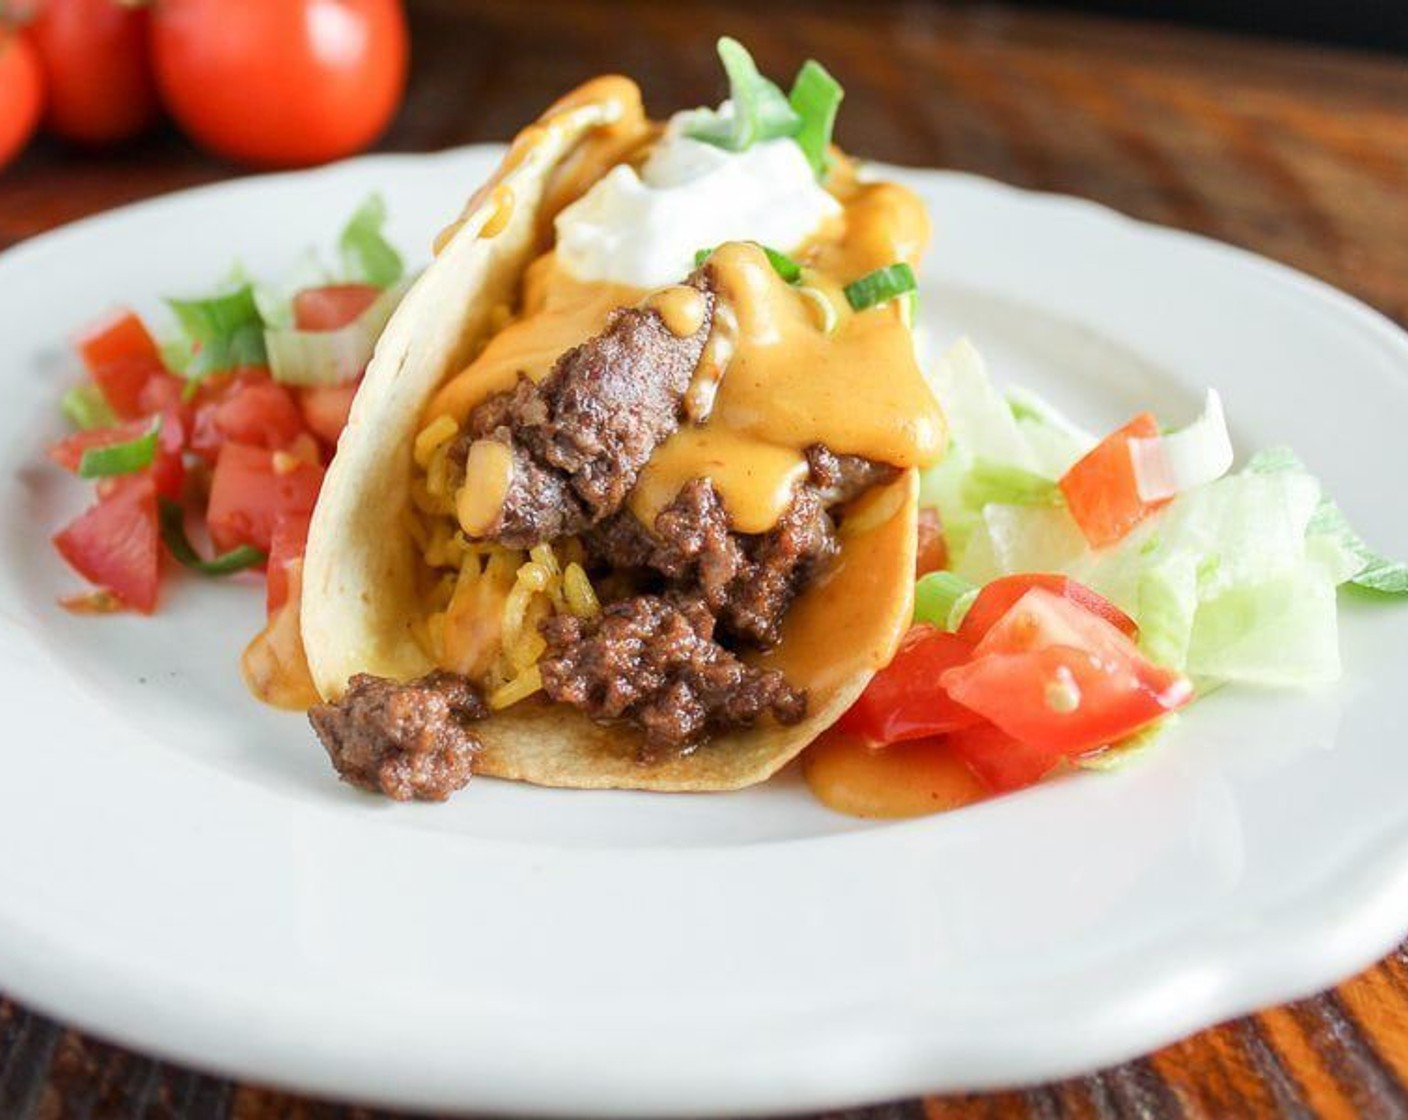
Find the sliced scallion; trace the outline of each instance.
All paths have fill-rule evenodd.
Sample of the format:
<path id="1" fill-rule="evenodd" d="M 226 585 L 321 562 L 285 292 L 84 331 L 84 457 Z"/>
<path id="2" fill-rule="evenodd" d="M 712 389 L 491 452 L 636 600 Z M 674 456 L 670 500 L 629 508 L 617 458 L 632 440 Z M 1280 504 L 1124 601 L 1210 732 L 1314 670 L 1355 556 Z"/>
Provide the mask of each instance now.
<path id="1" fill-rule="evenodd" d="M 726 36 L 718 39 L 717 50 L 730 82 L 731 117 L 716 115 L 698 120 L 686 132 L 690 137 L 730 151 L 742 151 L 761 141 L 797 135 L 802 121 L 778 86 L 760 74 L 749 52 L 736 40 Z"/>
<path id="2" fill-rule="evenodd" d="M 795 138 L 819 179 L 825 178 L 829 162 L 827 150 L 829 146 L 838 109 L 844 95 L 842 87 L 822 65 L 814 60 L 808 60 L 798 73 L 789 95 L 789 105 L 802 121 Z"/>
<path id="3" fill-rule="evenodd" d="M 190 542 L 185 530 L 184 512 L 180 504 L 166 497 L 159 500 L 160 527 L 164 543 L 173 557 L 184 566 L 211 576 L 226 576 L 264 563 L 268 556 L 261 550 L 249 545 L 242 545 L 210 560 L 201 557 Z"/>
<path id="4" fill-rule="evenodd" d="M 914 617 L 915 622 L 927 622 L 948 630 L 955 605 L 965 596 L 977 590 L 976 585 L 956 573 L 948 571 L 936 571 L 925 574 L 916 582 Z"/>
<path id="5" fill-rule="evenodd" d="M 80 460 L 78 471 L 80 477 L 88 479 L 118 476 L 135 473 L 150 465 L 155 457 L 162 423 L 158 418 L 144 434 L 131 440 L 90 448 L 84 451 Z"/>
<path id="6" fill-rule="evenodd" d="M 750 242 L 762 249 L 776 274 L 788 284 L 797 284 L 802 276 L 802 269 L 800 264 L 788 255 L 758 242 Z M 716 250 L 715 248 L 697 250 L 693 259 L 696 268 L 702 266 Z"/>
<path id="7" fill-rule="evenodd" d="M 902 295 L 917 290 L 917 281 L 911 267 L 906 262 L 898 262 L 869 273 L 845 286 L 844 292 L 852 308 L 858 312 L 885 304 Z"/>

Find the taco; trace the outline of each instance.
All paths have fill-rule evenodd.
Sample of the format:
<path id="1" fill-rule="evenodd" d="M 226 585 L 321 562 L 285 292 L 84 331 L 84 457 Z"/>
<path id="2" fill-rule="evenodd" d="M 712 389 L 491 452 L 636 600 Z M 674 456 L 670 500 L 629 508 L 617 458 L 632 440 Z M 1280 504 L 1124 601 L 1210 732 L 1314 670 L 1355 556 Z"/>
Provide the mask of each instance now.
<path id="1" fill-rule="evenodd" d="M 475 773 L 562 787 L 684 791 L 735 789 L 768 779 L 843 713 L 892 654 L 911 618 L 919 469 L 941 456 L 945 423 L 916 363 L 911 323 L 915 266 L 930 232 L 922 203 L 901 185 L 867 181 L 828 141 L 839 90 L 814 62 L 803 69 L 790 99 L 758 73 L 737 43 L 721 42 L 732 101 L 653 124 L 628 79 L 598 78 L 562 100 L 515 140 L 499 170 L 440 239 L 436 258 L 407 295 L 380 341 L 316 507 L 303 572 L 301 634 L 320 703 L 309 717 L 343 778 L 394 797 L 441 799 Z"/>

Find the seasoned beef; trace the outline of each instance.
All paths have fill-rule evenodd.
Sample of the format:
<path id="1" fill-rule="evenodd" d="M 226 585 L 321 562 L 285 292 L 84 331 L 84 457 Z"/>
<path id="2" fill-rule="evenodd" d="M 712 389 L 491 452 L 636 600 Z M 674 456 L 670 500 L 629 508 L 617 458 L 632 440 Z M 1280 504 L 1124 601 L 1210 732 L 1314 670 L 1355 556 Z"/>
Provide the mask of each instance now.
<path id="1" fill-rule="evenodd" d="M 889 482 L 898 475 L 898 468 L 852 455 L 838 455 L 821 444 L 815 444 L 807 448 L 806 455 L 809 467 L 809 482 L 819 491 L 824 504 L 829 508 L 849 501 L 874 485 Z"/>
<path id="2" fill-rule="evenodd" d="M 412 799 L 442 801 L 469 781 L 479 744 L 469 725 L 488 714 L 478 693 L 464 677 L 438 670 L 405 684 L 366 674 L 354 676 L 341 700 L 314 706 L 308 717 L 340 776 L 349 783 L 403 802 Z"/>
<path id="3" fill-rule="evenodd" d="M 749 568 L 729 586 L 729 597 L 720 615 L 729 631 L 759 646 L 768 647 L 779 641 L 782 618 L 792 600 L 818 565 L 834 557 L 838 550 L 835 526 L 817 491 L 801 486 L 793 502 L 774 529 L 753 539 Z"/>
<path id="4" fill-rule="evenodd" d="M 596 720 L 626 719 L 644 729 L 648 752 L 688 750 L 702 742 L 708 735 L 738 727 L 750 727 L 767 714 L 786 726 L 797 722 L 806 714 L 806 694 L 795 690 L 777 670 L 760 670 L 744 663 L 714 640 L 715 618 L 699 597 L 641 595 L 607 605 L 596 619 L 584 620 L 568 615 L 555 616 L 541 625 L 549 648 L 539 663 L 545 692 L 554 700 L 574 705 Z"/>
<path id="5" fill-rule="evenodd" d="M 562 355 L 547 378 L 536 385 L 524 377 L 511 392 L 488 399 L 471 414 L 456 452 L 463 458 L 474 438 L 493 438 L 510 443 L 516 470 L 499 522 L 484 536 L 520 547 L 578 531 L 618 511 L 653 451 L 679 426 L 682 402 L 710 332 L 714 301 L 707 270 L 700 270 L 687 282 L 704 295 L 706 312 L 699 330 L 683 338 L 670 331 L 657 311 L 641 307 L 617 310 L 603 333 Z"/>
<path id="6" fill-rule="evenodd" d="M 817 450 L 824 471 L 817 484 L 800 486 L 790 507 L 771 531 L 754 535 L 734 533 L 729 529 L 727 515 L 710 481 L 693 479 L 658 517 L 651 533 L 628 511 L 622 511 L 586 535 L 585 540 L 592 557 L 612 568 L 649 569 L 659 573 L 676 589 L 698 592 L 728 634 L 765 648 L 778 642 L 782 618 L 795 595 L 817 566 L 837 554 L 835 524 L 827 511 L 829 494 L 840 494 L 843 501 L 892 473 L 893 468 Z"/>

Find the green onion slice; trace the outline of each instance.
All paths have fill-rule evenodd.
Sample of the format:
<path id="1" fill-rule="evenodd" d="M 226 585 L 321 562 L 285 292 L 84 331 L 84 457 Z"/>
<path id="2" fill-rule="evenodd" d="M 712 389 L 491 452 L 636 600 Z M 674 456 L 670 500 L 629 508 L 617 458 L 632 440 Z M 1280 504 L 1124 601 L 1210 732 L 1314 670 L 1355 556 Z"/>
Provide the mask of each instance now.
<path id="1" fill-rule="evenodd" d="M 802 276 L 802 266 L 788 255 L 758 242 L 750 242 L 762 249 L 777 275 L 789 284 L 797 284 Z M 717 247 L 697 250 L 694 256 L 695 268 L 700 267 L 716 251 Z"/>
<path id="2" fill-rule="evenodd" d="M 779 88 L 760 74 L 749 52 L 735 39 L 725 36 L 718 40 L 717 51 L 729 79 L 732 118 L 713 117 L 700 119 L 687 129 L 686 135 L 729 151 L 742 151 L 761 141 L 781 137 L 795 136 L 802 126 L 802 120 Z"/>
<path id="3" fill-rule="evenodd" d="M 246 282 L 230 292 L 206 299 L 168 300 L 190 345 L 192 356 L 184 371 L 187 378 L 195 382 L 213 374 L 241 368 L 265 366 L 267 359 L 264 342 L 264 323 L 257 306 L 252 286 Z"/>
<path id="4" fill-rule="evenodd" d="M 889 266 L 873 271 L 846 285 L 844 291 L 848 301 L 854 310 L 861 311 L 887 303 L 904 294 L 917 290 L 917 282 L 911 266 L 904 262 L 898 262 Z"/>
<path id="5" fill-rule="evenodd" d="M 85 431 L 114 426 L 118 422 L 116 417 L 100 389 L 92 383 L 84 383 L 67 390 L 61 401 L 61 409 L 65 417 L 77 428 Z"/>
<path id="6" fill-rule="evenodd" d="M 78 471 L 80 478 L 91 479 L 132 474 L 145 468 L 151 464 L 155 456 L 161 429 L 161 422 L 159 417 L 144 435 L 128 441 L 90 448 L 83 452 Z"/>
<path id="7" fill-rule="evenodd" d="M 249 545 L 242 545 L 210 560 L 205 560 L 196 551 L 185 532 L 185 514 L 180 504 L 168 498 L 160 498 L 159 503 L 160 527 L 164 543 L 173 557 L 184 566 L 211 576 L 227 576 L 264 563 L 268 556 L 261 550 Z"/>
<path id="8" fill-rule="evenodd" d="M 928 622 L 945 629 L 953 629 L 950 623 L 955 607 L 964 597 L 976 592 L 977 586 L 959 575 L 949 571 L 935 571 L 920 577 L 916 584 L 914 618 L 915 622 Z"/>
<path id="9" fill-rule="evenodd" d="M 365 370 L 380 336 L 407 289 L 407 285 L 399 284 L 388 289 L 355 320 L 342 328 L 330 331 L 270 330 L 265 333 L 265 342 L 271 374 L 274 380 L 295 386 L 321 386 L 341 384 L 354 379 Z"/>
<path id="10" fill-rule="evenodd" d="M 789 95 L 789 104 L 802 122 L 795 138 L 819 179 L 823 179 L 828 171 L 829 161 L 827 150 L 830 142 L 838 109 L 844 95 L 842 87 L 822 65 L 814 60 L 808 60 L 798 73 Z"/>
<path id="11" fill-rule="evenodd" d="M 404 264 L 401 256 L 385 237 L 383 232 L 387 216 L 387 207 L 381 195 L 373 193 L 355 212 L 341 233 L 338 246 L 345 282 L 363 282 L 381 288 L 388 288 L 401 280 L 404 274 Z"/>

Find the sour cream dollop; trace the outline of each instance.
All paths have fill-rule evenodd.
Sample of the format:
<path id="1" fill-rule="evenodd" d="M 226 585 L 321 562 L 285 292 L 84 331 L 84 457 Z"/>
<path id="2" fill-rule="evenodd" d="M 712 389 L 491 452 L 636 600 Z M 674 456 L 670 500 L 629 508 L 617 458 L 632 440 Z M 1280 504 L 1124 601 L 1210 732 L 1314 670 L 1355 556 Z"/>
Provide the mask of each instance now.
<path id="1" fill-rule="evenodd" d="M 697 113 L 677 114 L 639 172 L 626 164 L 617 166 L 556 218 L 558 262 L 578 279 L 608 281 L 643 288 L 655 288 L 680 281 L 693 270 L 696 252 L 729 241 L 751 240 L 788 253 L 802 244 L 828 218 L 841 212 L 840 204 L 817 183 L 810 165 L 795 141 L 784 138 L 757 143 L 742 152 L 731 152 L 685 136 L 684 130 Z"/>

